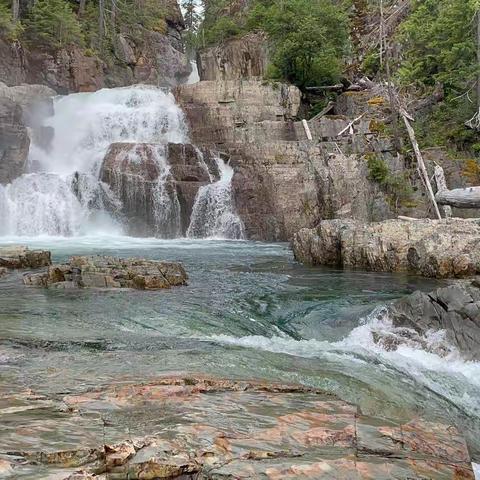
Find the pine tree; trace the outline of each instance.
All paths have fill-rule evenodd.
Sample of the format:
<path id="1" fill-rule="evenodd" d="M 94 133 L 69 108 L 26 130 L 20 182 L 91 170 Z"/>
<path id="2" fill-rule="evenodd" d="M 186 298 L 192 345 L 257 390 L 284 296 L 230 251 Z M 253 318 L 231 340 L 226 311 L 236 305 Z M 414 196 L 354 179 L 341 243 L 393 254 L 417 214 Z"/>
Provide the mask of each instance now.
<path id="1" fill-rule="evenodd" d="M 80 24 L 70 5 L 64 0 L 37 0 L 32 7 L 26 20 L 27 34 L 28 40 L 32 42 L 38 42 L 46 47 L 61 48 L 72 44 L 83 45 L 84 41 Z"/>

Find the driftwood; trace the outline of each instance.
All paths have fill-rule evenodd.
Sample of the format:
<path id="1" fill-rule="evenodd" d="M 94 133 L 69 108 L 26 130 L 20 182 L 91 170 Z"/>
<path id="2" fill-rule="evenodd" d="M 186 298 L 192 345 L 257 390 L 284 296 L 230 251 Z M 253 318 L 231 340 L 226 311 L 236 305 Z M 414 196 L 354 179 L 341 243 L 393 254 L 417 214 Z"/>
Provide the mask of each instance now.
<path id="1" fill-rule="evenodd" d="M 349 123 L 344 129 L 337 134 L 337 136 L 341 136 L 342 135 L 346 132 L 349 131 L 350 134 L 353 134 L 353 125 L 361 119 L 362 119 L 365 114 L 366 113 L 362 113 L 362 114 Z"/>
<path id="2" fill-rule="evenodd" d="M 337 91 L 342 90 L 344 89 L 344 85 L 340 83 L 339 84 L 322 86 L 318 86 L 306 87 L 307 92 L 308 91 L 314 91 L 312 92 L 319 91 L 330 90 Z"/>
<path id="3" fill-rule="evenodd" d="M 417 159 L 418 167 L 419 172 L 424 181 L 427 192 L 431 200 L 435 210 L 438 219 L 442 219 L 438 206 L 430 181 L 425 165 L 422 154 L 419 147 L 418 143 L 416 139 L 415 132 L 413 128 L 410 123 L 414 119 L 401 107 L 400 112 L 403 119 L 408 132 L 409 136 L 411 142 Z"/>
<path id="4" fill-rule="evenodd" d="M 308 121 L 314 121 L 319 119 L 328 113 L 328 112 L 332 110 L 335 105 L 336 104 L 332 101 L 330 101 L 324 109 Z"/>
<path id="5" fill-rule="evenodd" d="M 480 186 L 472 187 L 460 189 L 444 190 L 439 191 L 436 196 L 436 201 L 442 205 L 448 205 L 453 207 L 470 209 L 471 208 L 480 208 Z"/>
<path id="6" fill-rule="evenodd" d="M 437 194 L 444 191 L 447 191 L 448 189 L 443 168 L 436 164 L 434 173 L 435 179 L 437 186 Z M 448 205 L 444 205 L 443 208 L 445 216 L 448 220 L 452 215 L 452 208 Z M 437 201 L 438 203 L 438 198 Z"/>
<path id="7" fill-rule="evenodd" d="M 313 139 L 309 126 L 307 120 L 303 119 L 302 122 L 302 124 L 304 128 L 307 138 L 310 141 L 314 140 Z"/>

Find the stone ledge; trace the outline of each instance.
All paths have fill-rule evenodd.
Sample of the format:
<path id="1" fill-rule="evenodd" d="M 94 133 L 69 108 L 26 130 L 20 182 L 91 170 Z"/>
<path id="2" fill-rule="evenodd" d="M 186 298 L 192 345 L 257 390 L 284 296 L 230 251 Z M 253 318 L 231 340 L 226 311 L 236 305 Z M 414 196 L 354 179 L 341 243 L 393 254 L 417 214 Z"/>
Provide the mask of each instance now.
<path id="1" fill-rule="evenodd" d="M 34 269 L 51 265 L 51 255 L 49 251 L 39 250 L 31 250 L 25 246 L 12 245 L 14 246 L 6 246 L 0 247 L 0 269 Z"/>

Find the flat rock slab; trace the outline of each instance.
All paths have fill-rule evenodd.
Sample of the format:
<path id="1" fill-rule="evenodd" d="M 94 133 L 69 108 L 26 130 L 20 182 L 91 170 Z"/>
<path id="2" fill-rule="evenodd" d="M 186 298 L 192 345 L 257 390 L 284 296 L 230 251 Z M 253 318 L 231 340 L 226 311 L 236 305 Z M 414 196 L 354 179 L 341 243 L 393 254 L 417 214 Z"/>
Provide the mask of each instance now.
<path id="1" fill-rule="evenodd" d="M 456 428 L 416 419 L 403 424 L 361 415 L 357 407 L 317 390 L 296 386 L 257 382 L 224 380 L 200 376 L 184 377 L 174 376 L 146 384 L 120 384 L 53 401 L 27 393 L 16 400 L 17 410 L 7 412 L 0 436 L 0 443 L 6 451 L 0 452 L 11 478 L 29 477 L 36 467 L 43 477 L 76 480 L 109 478 L 117 480 L 156 479 L 341 479 L 474 479 L 466 444 Z M 39 408 L 26 408 L 37 402 Z"/>
<path id="2" fill-rule="evenodd" d="M 301 262 L 313 265 L 326 265 L 380 272 L 406 272 L 433 278 L 462 278 L 480 274 L 480 224 L 472 221 L 453 219 L 448 222 L 424 219 L 416 221 L 391 220 L 375 223 L 364 223 L 352 220 L 324 220 L 316 228 L 300 230 L 294 237 L 293 246 L 295 257 Z"/>
<path id="3" fill-rule="evenodd" d="M 49 251 L 39 250 L 31 250 L 25 246 L 13 245 L 15 246 L 4 246 L 0 247 L 0 276 L 2 268 L 7 269 L 34 269 L 51 265 L 51 254 Z"/>
<path id="4" fill-rule="evenodd" d="M 45 272 L 25 274 L 23 278 L 24 284 L 29 286 L 59 288 L 65 289 L 72 288 L 131 288 L 148 290 L 165 289 L 175 286 L 186 285 L 188 277 L 182 265 L 176 262 L 157 261 L 138 258 L 125 259 L 103 256 L 77 256 L 71 258 L 67 264 L 58 264 L 49 266 Z"/>

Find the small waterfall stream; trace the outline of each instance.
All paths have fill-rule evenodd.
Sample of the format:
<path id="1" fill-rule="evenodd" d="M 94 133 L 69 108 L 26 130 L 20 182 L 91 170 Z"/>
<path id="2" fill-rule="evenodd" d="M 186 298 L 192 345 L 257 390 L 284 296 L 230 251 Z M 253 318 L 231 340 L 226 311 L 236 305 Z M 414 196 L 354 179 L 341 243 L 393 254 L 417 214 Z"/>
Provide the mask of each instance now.
<path id="1" fill-rule="evenodd" d="M 48 148 L 43 141 L 32 141 L 29 157 L 29 172 L 7 185 L 0 185 L 0 235 L 36 236 L 40 235 L 71 236 L 105 233 L 121 234 L 123 230 L 122 218 L 123 200 L 131 198 L 139 202 L 148 213 L 148 218 L 154 222 L 153 231 L 157 237 L 173 238 L 182 236 L 180 204 L 165 150 L 167 143 L 188 143 L 188 135 L 182 110 L 176 104 L 173 96 L 157 88 L 148 86 L 134 86 L 125 88 L 105 89 L 92 93 L 73 94 L 54 99 L 54 115 L 44 120 L 43 127 L 54 134 Z M 241 222 L 233 212 L 230 184 L 233 173 L 229 167 L 219 165 L 222 175 L 221 181 L 215 183 L 201 152 L 198 148 L 198 164 L 206 171 L 211 184 L 201 188 L 189 231 L 192 236 L 225 236 L 229 238 L 241 238 L 243 234 Z M 130 182 L 117 178 L 125 184 L 111 190 L 110 186 L 100 180 L 102 162 L 110 146 L 115 143 L 133 144 L 127 161 L 134 163 L 142 160 L 135 153 L 135 145 L 152 144 L 150 155 L 158 170 L 158 178 L 155 185 L 145 194 L 145 184 L 128 173 Z M 121 200 L 115 193 L 122 189 L 126 193 Z M 209 220 L 201 229 L 201 216 Z"/>
<path id="2" fill-rule="evenodd" d="M 232 178 L 235 171 L 218 156 L 215 158 L 221 178 L 216 182 L 211 183 L 200 188 L 193 208 L 190 225 L 187 231 L 187 237 L 194 238 L 214 238 L 237 239 L 245 238 L 245 235 L 243 223 L 235 211 L 232 192 Z"/>

